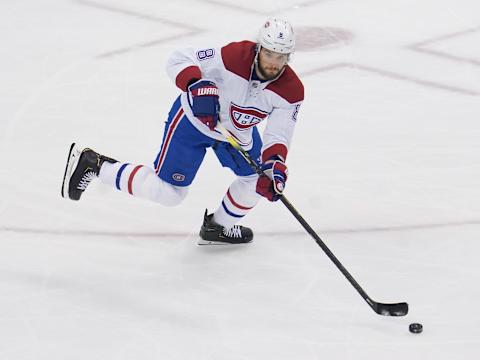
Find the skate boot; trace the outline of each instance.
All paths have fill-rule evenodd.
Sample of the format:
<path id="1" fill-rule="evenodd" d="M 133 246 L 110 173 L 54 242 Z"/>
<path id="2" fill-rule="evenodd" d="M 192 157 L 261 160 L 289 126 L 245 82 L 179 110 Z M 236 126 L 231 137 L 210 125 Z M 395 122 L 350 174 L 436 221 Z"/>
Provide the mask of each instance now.
<path id="1" fill-rule="evenodd" d="M 205 212 L 203 224 L 200 231 L 200 240 L 198 241 L 198 245 L 218 245 L 239 244 L 252 242 L 253 237 L 253 233 L 250 228 L 237 225 L 234 225 L 232 228 L 228 229 L 218 224 L 213 221 L 213 214 L 208 215 L 207 209 Z"/>
<path id="2" fill-rule="evenodd" d="M 112 163 L 118 162 L 116 160 L 103 156 L 88 148 L 86 148 L 81 151 L 74 142 L 70 148 L 64 175 L 62 186 L 61 193 L 64 198 L 69 198 L 73 200 L 79 200 L 82 194 L 86 189 L 92 180 L 98 177 L 102 164 L 106 161 Z"/>

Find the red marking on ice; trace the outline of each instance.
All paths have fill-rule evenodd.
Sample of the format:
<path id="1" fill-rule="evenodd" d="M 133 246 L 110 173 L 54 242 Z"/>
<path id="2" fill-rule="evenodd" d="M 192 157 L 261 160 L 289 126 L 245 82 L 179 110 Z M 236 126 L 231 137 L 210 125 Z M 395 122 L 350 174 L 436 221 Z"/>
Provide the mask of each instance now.
<path id="1" fill-rule="evenodd" d="M 465 95 L 476 96 L 480 95 L 480 93 L 476 91 L 462 88 L 418 78 L 373 67 L 352 63 L 337 63 L 310 70 L 300 74 L 300 77 L 304 77 L 317 74 L 318 73 L 347 68 L 352 69 L 359 70 L 375 74 L 392 79 L 404 81 L 427 87 L 458 93 Z"/>
<path id="2" fill-rule="evenodd" d="M 480 60 L 455 55 L 445 52 L 428 48 L 426 47 L 432 44 L 451 39 L 480 31 L 480 26 L 468 29 L 436 37 L 419 42 L 408 46 L 408 48 L 414 51 L 431 55 L 454 61 L 468 63 L 475 66 L 480 66 Z"/>
<path id="3" fill-rule="evenodd" d="M 216 6 L 221 6 L 229 9 L 235 12 L 243 12 L 249 14 L 249 15 L 254 14 L 268 16 L 272 14 L 272 10 L 260 11 L 254 7 L 246 7 L 242 6 L 237 3 L 231 3 L 220 0 L 197 0 L 199 1 L 212 4 Z M 311 1 L 306 1 L 282 8 L 276 8 L 274 12 L 278 14 L 286 11 L 290 11 L 294 8 L 303 8 L 318 4 L 327 0 L 309 0 Z"/>
<path id="4" fill-rule="evenodd" d="M 198 35 L 206 30 L 184 23 L 176 22 L 168 18 L 142 13 L 120 7 L 100 3 L 88 0 L 75 0 L 78 4 L 127 16 L 143 20 L 155 22 L 164 25 L 176 28 L 183 29 L 183 33 L 176 34 L 162 38 L 128 46 L 118 49 L 102 53 L 94 57 L 97 59 L 108 58 L 114 56 L 130 52 L 163 44 L 172 41 L 181 39 L 186 37 Z"/>

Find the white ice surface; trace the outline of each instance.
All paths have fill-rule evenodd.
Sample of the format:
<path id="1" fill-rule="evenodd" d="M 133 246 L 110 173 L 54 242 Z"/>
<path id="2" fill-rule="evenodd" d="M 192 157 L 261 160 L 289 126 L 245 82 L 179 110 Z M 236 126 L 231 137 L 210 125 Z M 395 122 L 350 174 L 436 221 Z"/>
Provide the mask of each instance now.
<path id="1" fill-rule="evenodd" d="M 480 6 L 477 0 L 262 1 L 178 0 L 174 2 L 147 0 L 4 0 L 0 4 L 0 360 L 151 359 L 243 360 L 326 359 L 477 359 L 480 354 L 480 254 L 480 115 Z M 302 35 L 311 27 L 346 30 L 353 35 L 350 41 L 338 39 L 337 45 L 298 50 L 291 63 L 303 80 L 307 91 L 289 158 L 290 175 L 286 194 L 373 299 L 386 302 L 409 301 L 411 314 L 401 319 L 376 316 L 282 204 L 262 202 L 244 221 L 255 230 L 255 242 L 247 246 L 213 248 L 194 245 L 204 209 L 214 210 L 234 177 L 209 153 L 185 202 L 177 208 L 163 208 L 94 183 L 78 204 L 61 198 L 59 192 L 69 143 L 74 140 L 123 161 L 150 164 L 160 145 L 166 113 L 178 92 L 163 70 L 169 53 L 180 46 L 209 46 L 252 37 L 268 13 L 287 15 Z M 423 322 L 424 333 L 412 336 L 407 329 L 410 322 Z"/>

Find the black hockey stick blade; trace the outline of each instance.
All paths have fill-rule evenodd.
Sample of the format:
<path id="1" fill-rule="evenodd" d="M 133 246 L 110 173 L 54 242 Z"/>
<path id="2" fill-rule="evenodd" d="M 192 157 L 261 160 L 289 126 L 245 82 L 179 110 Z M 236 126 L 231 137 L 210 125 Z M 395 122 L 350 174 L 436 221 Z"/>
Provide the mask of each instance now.
<path id="1" fill-rule="evenodd" d="M 404 316 L 408 314 L 408 303 L 405 302 L 392 304 L 388 304 L 373 302 L 372 300 L 371 306 L 376 313 L 380 315 L 389 316 Z"/>

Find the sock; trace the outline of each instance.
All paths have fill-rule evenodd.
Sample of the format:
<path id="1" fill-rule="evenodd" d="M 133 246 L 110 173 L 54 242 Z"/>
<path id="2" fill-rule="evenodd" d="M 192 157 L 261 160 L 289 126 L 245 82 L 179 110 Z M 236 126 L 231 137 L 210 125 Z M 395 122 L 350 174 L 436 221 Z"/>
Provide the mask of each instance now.
<path id="1" fill-rule="evenodd" d="M 254 174 L 254 175 L 242 177 L 238 177 L 230 186 L 219 207 L 213 215 L 213 220 L 218 224 L 226 228 L 230 228 L 243 218 L 258 202 L 262 196 L 256 193 L 256 183 L 259 175 Z"/>
<path id="2" fill-rule="evenodd" d="M 102 182 L 124 192 L 128 192 L 129 194 L 156 202 L 166 206 L 174 206 L 179 204 L 186 196 L 188 192 L 188 187 L 183 187 L 175 186 L 164 181 L 157 176 L 152 168 L 142 165 L 123 163 L 113 163 L 104 162 L 100 170 L 99 177 Z"/>

